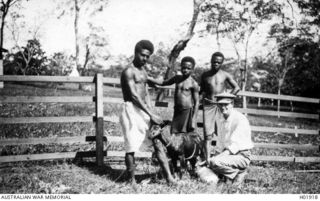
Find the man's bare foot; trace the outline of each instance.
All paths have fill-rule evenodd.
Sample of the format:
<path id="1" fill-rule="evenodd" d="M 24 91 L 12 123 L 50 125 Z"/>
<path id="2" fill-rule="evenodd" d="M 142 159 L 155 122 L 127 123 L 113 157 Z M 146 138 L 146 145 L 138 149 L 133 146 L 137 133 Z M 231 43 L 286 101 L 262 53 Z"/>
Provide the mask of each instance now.
<path id="1" fill-rule="evenodd" d="M 177 186 L 178 184 L 178 183 L 175 179 L 171 178 L 172 179 L 167 179 L 167 185 L 170 186 Z"/>
<path id="2" fill-rule="evenodd" d="M 129 179 L 127 182 L 127 184 L 131 186 L 134 191 L 137 192 L 138 190 L 138 188 L 137 183 L 135 179 Z"/>

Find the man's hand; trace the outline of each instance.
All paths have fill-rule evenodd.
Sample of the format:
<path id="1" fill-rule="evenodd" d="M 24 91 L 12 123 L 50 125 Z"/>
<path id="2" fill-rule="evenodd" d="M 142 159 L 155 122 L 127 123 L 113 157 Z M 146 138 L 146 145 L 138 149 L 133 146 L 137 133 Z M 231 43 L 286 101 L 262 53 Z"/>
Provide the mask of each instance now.
<path id="1" fill-rule="evenodd" d="M 226 148 L 225 150 L 218 155 L 222 156 L 231 155 L 231 152 L 227 149 Z"/>
<path id="2" fill-rule="evenodd" d="M 150 117 L 151 119 L 151 123 L 153 124 L 157 124 L 158 125 L 163 123 L 163 121 L 161 117 L 157 115 L 152 114 Z"/>
<path id="3" fill-rule="evenodd" d="M 206 160 L 199 162 L 198 164 L 200 167 L 205 166 L 208 164 Z"/>
<path id="4" fill-rule="evenodd" d="M 194 130 L 196 130 L 197 126 L 196 128 L 197 123 L 197 119 L 195 118 L 193 118 L 192 121 L 191 128 Z"/>

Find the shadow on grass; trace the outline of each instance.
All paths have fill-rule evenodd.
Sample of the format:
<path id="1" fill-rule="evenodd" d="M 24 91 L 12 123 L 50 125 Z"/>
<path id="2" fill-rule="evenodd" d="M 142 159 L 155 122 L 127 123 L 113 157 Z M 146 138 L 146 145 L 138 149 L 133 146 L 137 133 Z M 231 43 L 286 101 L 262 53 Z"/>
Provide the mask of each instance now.
<path id="1" fill-rule="evenodd" d="M 76 158 L 71 162 L 75 165 L 81 168 L 85 168 L 89 170 L 92 173 L 99 176 L 105 176 L 109 179 L 117 183 L 125 183 L 128 181 L 128 177 L 126 173 L 126 170 L 122 168 L 112 168 L 109 164 L 105 164 L 102 166 L 98 166 L 95 162 L 91 161 L 87 161 Z M 154 183 L 158 182 L 156 180 L 158 179 L 162 179 L 163 175 L 156 172 L 152 173 L 147 173 L 140 171 L 136 171 L 136 175 L 135 177 L 138 184 L 142 181 L 146 180 L 150 180 L 150 183 Z"/>

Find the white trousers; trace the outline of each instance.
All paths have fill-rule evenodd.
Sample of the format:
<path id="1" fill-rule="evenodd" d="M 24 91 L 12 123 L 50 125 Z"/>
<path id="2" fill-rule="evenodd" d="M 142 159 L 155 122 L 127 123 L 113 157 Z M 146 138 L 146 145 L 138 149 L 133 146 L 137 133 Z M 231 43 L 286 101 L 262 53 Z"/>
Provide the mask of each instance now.
<path id="1" fill-rule="evenodd" d="M 222 175 L 227 177 L 231 179 L 234 179 L 239 172 L 240 170 L 244 170 L 248 167 L 250 163 L 250 159 L 246 157 L 241 154 L 238 154 L 234 155 L 223 155 L 225 156 L 218 155 L 211 158 L 210 158 L 209 162 L 210 164 L 210 168 L 218 175 Z"/>

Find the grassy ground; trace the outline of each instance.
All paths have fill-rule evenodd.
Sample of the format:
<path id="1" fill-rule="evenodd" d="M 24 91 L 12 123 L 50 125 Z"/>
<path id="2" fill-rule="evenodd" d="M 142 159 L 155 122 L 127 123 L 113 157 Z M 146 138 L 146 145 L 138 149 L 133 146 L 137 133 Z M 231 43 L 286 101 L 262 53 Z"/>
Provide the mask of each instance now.
<path id="1" fill-rule="evenodd" d="M 168 187 L 158 173 L 159 168 L 149 159 L 140 160 L 138 164 L 138 188 L 136 192 L 131 186 L 126 184 L 120 176 L 125 168 L 123 158 L 109 158 L 105 163 L 106 167 L 97 167 L 92 161 L 86 161 L 79 163 L 74 163 L 70 160 L 25 162 L 0 164 L 0 193 L 101 193 L 105 194 L 114 193 L 143 193 L 147 194 L 166 193 L 182 193 L 186 194 L 203 193 L 238 193 L 251 194 L 314 193 L 319 193 L 320 173 L 298 173 L 294 170 L 301 170 L 320 169 L 320 164 L 301 164 L 270 162 L 253 162 L 243 184 L 239 189 L 221 182 L 216 188 L 199 181 L 195 178 L 190 178 L 186 173 L 177 187 Z M 93 123 L 70 123 L 60 124 L 52 123 L 50 124 L 34 124 L 0 125 L 0 138 L 23 138 L 36 137 L 94 135 L 95 129 Z M 48 103 L 26 104 L 0 104 L 0 117 L 55 116 L 92 115 L 94 111 L 94 104 L 70 104 Z M 95 149 L 94 143 L 83 145 L 62 145 L 54 144 L 46 145 L 40 144 L 36 145 L 4 146 L 0 147 L 1 155 L 11 155 L 76 151 L 86 151 Z M 58 96 L 69 95 L 92 95 L 94 92 L 84 92 L 71 87 L 67 89 L 36 87 L 27 85 L 22 87 L 18 85 L 11 84 L 0 90 L 0 95 Z M 314 129 L 319 129 L 320 125 L 319 121 L 312 121 L 300 119 L 282 119 L 267 117 L 249 116 L 251 125 L 280 127 Z M 252 139 L 256 142 L 294 143 L 319 145 L 320 136 L 298 136 L 287 134 L 254 133 Z M 262 149 L 254 148 L 254 154 L 259 155 L 306 156 L 319 156 L 319 152 L 301 151 L 285 149 Z M 105 128 L 105 136 L 121 136 L 119 124 L 106 123 Z M 117 116 L 119 112 L 119 104 L 105 104 L 104 113 Z M 105 87 L 104 96 L 121 97 L 120 90 L 109 87 Z M 172 110 L 162 109 L 156 109 L 166 120 L 171 118 Z M 109 150 L 123 150 L 123 143 L 117 143 L 109 145 Z"/>
<path id="2" fill-rule="evenodd" d="M 251 194 L 319 194 L 320 175 L 316 173 L 296 173 L 292 167 L 279 167 L 270 165 L 266 167 L 257 164 L 251 165 L 241 187 L 237 188 L 231 185 L 223 183 L 218 183 L 218 186 L 214 187 L 209 184 L 203 183 L 196 178 L 192 178 L 186 173 L 176 186 L 167 186 L 164 179 L 157 173 L 159 167 L 153 166 L 150 161 L 139 161 L 137 178 L 138 182 L 137 189 L 133 188 L 125 182 L 122 178 L 118 178 L 123 172 L 125 167 L 121 159 L 117 159 L 113 162 L 109 160 L 105 163 L 109 166 L 97 167 L 93 162 L 84 162 L 80 164 L 74 164 L 69 161 L 33 162 L 16 163 L 12 165 L 3 166 L 0 170 L 1 174 L 0 193 L 12 194 L 17 193 L 77 193 L 114 194 L 141 193 L 145 194 L 172 193 L 194 194 L 197 193 L 224 193 L 228 194 L 232 193 Z"/>

